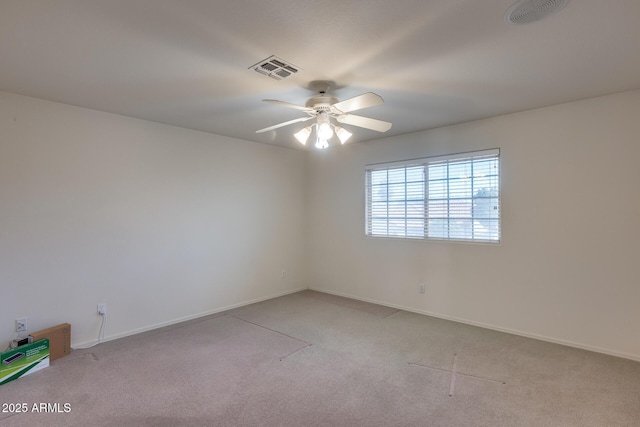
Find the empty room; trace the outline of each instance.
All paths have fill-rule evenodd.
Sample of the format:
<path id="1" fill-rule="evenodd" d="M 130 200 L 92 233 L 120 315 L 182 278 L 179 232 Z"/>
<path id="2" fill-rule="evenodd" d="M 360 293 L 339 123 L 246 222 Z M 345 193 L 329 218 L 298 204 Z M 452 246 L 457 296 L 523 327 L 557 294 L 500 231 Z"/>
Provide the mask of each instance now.
<path id="1" fill-rule="evenodd" d="M 637 426 L 640 419 L 640 94 L 640 2 L 636 0 L 297 0 L 0 0 L 0 426 Z"/>

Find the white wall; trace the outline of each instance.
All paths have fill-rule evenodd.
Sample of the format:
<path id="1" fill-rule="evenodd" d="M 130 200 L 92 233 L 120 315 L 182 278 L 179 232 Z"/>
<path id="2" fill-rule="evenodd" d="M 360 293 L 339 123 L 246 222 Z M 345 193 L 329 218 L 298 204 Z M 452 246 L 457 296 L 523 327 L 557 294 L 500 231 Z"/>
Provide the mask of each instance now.
<path id="1" fill-rule="evenodd" d="M 634 91 L 319 152 L 307 153 L 247 142 L 0 92 L 0 348 L 13 339 L 13 319 L 27 316 L 31 331 L 67 321 L 73 325 L 73 345 L 88 344 L 97 337 L 100 323 L 95 304 L 105 302 L 108 307 L 107 339 L 308 287 L 555 341 L 640 360 L 640 221 L 640 167 L 640 91 Z M 503 243 L 499 246 L 364 238 L 364 164 L 495 147 L 502 148 Z M 428 284 L 425 296 L 416 291 L 420 280 Z"/>
<path id="2" fill-rule="evenodd" d="M 396 137 L 311 154 L 309 168 L 310 255 L 309 283 L 312 288 L 522 334 L 640 360 L 640 166 L 640 91 L 634 91 Z M 501 148 L 502 188 L 502 245 L 488 245 L 364 238 L 364 164 L 467 151 L 495 147 Z M 417 283 L 426 282 L 427 293 L 418 294 Z"/>
<path id="3" fill-rule="evenodd" d="M 72 345 L 88 344 L 97 338 L 100 325 L 95 304 L 107 303 L 108 321 L 105 336 L 111 338 L 216 311 L 228 307 L 306 288 L 306 275 L 303 247 L 305 220 L 305 173 L 306 153 L 223 137 L 0 92 L 0 345 L 3 349 L 14 336 L 14 318 L 27 317 L 31 332 L 66 321 L 72 324 Z M 281 269 L 286 269 L 286 278 L 281 278 Z"/>

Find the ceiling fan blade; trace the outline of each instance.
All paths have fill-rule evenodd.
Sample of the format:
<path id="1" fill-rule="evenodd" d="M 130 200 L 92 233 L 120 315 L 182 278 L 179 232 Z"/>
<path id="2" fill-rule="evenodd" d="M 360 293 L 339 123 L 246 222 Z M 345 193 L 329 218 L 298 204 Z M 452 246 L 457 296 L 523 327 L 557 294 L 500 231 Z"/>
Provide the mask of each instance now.
<path id="1" fill-rule="evenodd" d="M 386 132 L 392 127 L 392 123 L 375 119 L 355 115 L 347 114 L 346 114 L 335 117 L 338 122 L 352 125 L 373 130 L 380 132 Z"/>
<path id="2" fill-rule="evenodd" d="M 276 129 L 282 127 L 299 122 L 310 120 L 314 117 L 302 117 L 304 118 L 299 118 L 285 122 L 281 123 L 262 129 L 256 131 L 256 133 L 261 133 Z"/>
<path id="3" fill-rule="evenodd" d="M 315 111 L 311 108 L 294 104 L 282 101 L 269 99 L 263 99 L 262 101 L 287 107 L 296 109 L 307 112 L 312 112 Z"/>
<path id="4" fill-rule="evenodd" d="M 354 97 L 353 97 L 343 101 L 332 104 L 332 108 L 336 109 L 341 113 L 345 113 L 361 109 L 367 108 L 373 106 L 382 104 L 384 101 L 380 96 L 371 92 L 370 92 Z"/>

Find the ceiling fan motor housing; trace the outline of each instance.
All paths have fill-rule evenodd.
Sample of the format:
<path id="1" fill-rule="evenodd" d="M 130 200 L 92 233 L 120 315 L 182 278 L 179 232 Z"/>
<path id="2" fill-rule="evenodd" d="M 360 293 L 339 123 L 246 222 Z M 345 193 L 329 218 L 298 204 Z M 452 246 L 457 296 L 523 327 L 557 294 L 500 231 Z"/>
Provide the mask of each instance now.
<path id="1" fill-rule="evenodd" d="M 309 108 L 312 108 L 317 111 L 329 111 L 331 105 L 337 103 L 338 99 L 334 97 L 322 95 L 312 96 L 306 103 L 305 106 Z"/>

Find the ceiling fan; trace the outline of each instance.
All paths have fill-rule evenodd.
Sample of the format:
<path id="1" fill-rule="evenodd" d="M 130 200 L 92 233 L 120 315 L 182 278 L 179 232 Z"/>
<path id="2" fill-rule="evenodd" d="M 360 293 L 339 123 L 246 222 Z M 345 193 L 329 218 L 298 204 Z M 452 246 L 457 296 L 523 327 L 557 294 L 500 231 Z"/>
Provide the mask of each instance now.
<path id="1" fill-rule="evenodd" d="M 258 134 L 296 123 L 315 119 L 315 123 L 297 132 L 293 135 L 301 144 L 305 145 L 314 127 L 316 128 L 316 147 L 323 149 L 328 147 L 328 141 L 335 134 L 343 145 L 353 134 L 343 128 L 332 123 L 330 119 L 335 119 L 338 123 L 356 126 L 380 132 L 386 132 L 391 128 L 392 123 L 384 121 L 351 114 L 350 112 L 382 104 L 384 100 L 378 95 L 370 92 L 341 101 L 334 97 L 326 94 L 331 84 L 327 82 L 316 82 L 311 84 L 319 94 L 308 99 L 305 106 L 298 105 L 282 101 L 267 99 L 262 101 L 295 109 L 305 112 L 308 116 L 281 123 L 256 131 Z"/>

